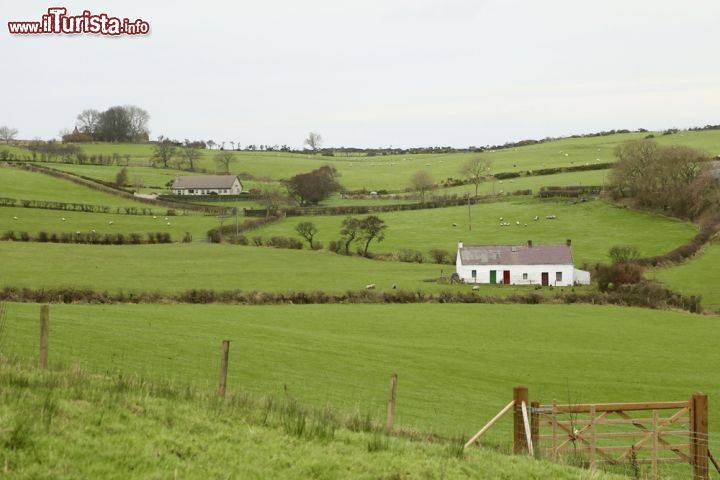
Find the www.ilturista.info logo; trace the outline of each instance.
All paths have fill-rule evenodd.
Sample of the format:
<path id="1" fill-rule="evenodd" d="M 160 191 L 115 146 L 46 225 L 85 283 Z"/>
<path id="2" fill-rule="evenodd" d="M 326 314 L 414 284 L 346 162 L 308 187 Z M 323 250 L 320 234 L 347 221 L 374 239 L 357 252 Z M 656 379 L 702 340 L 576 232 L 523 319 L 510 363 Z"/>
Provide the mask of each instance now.
<path id="1" fill-rule="evenodd" d="M 62 7 L 55 7 L 47 9 L 47 14 L 41 16 L 41 21 L 12 21 L 7 23 L 10 34 L 26 35 L 43 34 L 90 34 L 115 36 L 122 35 L 147 35 L 150 31 L 149 23 L 141 19 L 131 20 L 127 18 L 121 18 L 110 16 L 106 13 L 94 14 L 87 10 L 83 11 L 81 15 L 71 16 L 67 15 L 67 9 Z"/>

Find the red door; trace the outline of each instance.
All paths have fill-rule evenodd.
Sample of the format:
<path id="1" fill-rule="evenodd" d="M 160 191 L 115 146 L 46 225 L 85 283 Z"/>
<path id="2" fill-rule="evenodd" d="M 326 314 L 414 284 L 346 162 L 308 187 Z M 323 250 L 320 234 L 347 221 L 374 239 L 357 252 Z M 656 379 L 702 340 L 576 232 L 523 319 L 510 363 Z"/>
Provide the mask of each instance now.
<path id="1" fill-rule="evenodd" d="M 549 284 L 549 276 L 548 272 L 542 272 L 541 279 L 542 286 L 548 286 Z"/>
<path id="2" fill-rule="evenodd" d="M 506 270 L 504 271 L 503 272 L 503 284 L 507 284 L 506 285 L 510 284 L 510 271 Z"/>

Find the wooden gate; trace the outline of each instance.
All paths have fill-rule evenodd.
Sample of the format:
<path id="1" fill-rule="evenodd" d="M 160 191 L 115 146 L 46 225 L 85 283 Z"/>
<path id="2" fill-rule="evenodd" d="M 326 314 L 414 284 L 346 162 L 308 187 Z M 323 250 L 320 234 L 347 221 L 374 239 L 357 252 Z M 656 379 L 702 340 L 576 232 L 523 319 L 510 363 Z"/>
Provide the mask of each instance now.
<path id="1" fill-rule="evenodd" d="M 658 464 L 683 463 L 693 466 L 693 479 L 709 479 L 708 420 L 707 395 L 696 393 L 688 401 L 625 403 L 548 404 L 544 405 L 534 402 L 530 406 L 530 447 L 525 432 L 519 432 L 518 427 L 525 424 L 522 418 L 522 405 L 515 405 L 515 451 L 524 452 L 531 448 L 540 455 L 552 458 L 566 457 L 576 457 L 592 469 L 601 464 L 617 464 L 650 465 L 651 478 L 657 478 Z M 520 392 L 515 398 L 528 397 Z"/>

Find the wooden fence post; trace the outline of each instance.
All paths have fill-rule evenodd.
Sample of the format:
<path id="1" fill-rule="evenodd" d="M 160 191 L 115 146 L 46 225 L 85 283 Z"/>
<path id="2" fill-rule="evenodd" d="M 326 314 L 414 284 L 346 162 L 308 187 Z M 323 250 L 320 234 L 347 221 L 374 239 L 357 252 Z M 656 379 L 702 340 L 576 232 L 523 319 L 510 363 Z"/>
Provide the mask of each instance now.
<path id="1" fill-rule="evenodd" d="M 228 340 L 223 340 L 222 344 L 221 355 L 220 374 L 220 378 L 218 392 L 218 397 L 225 398 L 227 379 L 228 364 L 230 341 Z"/>
<path id="2" fill-rule="evenodd" d="M 387 410 L 386 427 L 387 431 L 391 431 L 393 427 L 394 423 L 395 404 L 397 392 L 397 374 L 393 374 L 390 378 L 389 395 L 387 405 Z"/>
<path id="3" fill-rule="evenodd" d="M 540 404 L 537 400 L 530 403 L 531 407 L 531 440 L 536 452 L 540 452 L 540 448 L 538 446 L 539 441 L 540 419 L 540 415 L 539 410 Z"/>
<path id="4" fill-rule="evenodd" d="M 527 439 L 525 433 L 523 416 L 522 411 L 522 403 L 525 402 L 527 404 L 529 400 L 528 388 L 524 386 L 518 386 L 513 389 L 513 399 L 515 403 L 513 413 L 513 454 L 526 454 L 528 451 Z"/>
<path id="5" fill-rule="evenodd" d="M 48 361 L 49 337 L 49 305 L 42 305 L 40 312 L 40 340 L 39 363 L 39 368 L 43 369 L 47 369 Z"/>
<path id="6" fill-rule="evenodd" d="M 691 449 L 693 465 L 693 480 L 709 480 L 708 449 L 708 400 L 707 395 L 700 393 L 695 393 L 691 399 L 691 417 L 690 421 L 691 431 Z"/>

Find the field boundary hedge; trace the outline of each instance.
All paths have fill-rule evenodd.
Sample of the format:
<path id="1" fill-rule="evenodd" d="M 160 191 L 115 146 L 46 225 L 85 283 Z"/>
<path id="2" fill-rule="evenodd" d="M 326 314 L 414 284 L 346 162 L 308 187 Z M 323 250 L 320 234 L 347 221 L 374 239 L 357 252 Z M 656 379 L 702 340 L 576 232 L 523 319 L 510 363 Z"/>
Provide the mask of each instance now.
<path id="1" fill-rule="evenodd" d="M 543 295 L 532 291 L 521 294 L 512 294 L 505 297 L 482 295 L 472 291 L 429 293 L 418 291 L 394 290 L 390 292 L 377 292 L 370 290 L 350 291 L 334 294 L 318 291 L 267 292 L 234 290 L 222 291 L 192 289 L 173 294 L 157 292 L 125 293 L 121 291 L 117 293 L 73 288 L 37 289 L 5 287 L 0 291 L 0 301 L 33 303 L 142 304 L 232 304 L 257 305 L 359 304 L 467 303 L 472 304 L 582 304 L 628 306 L 656 309 L 677 309 L 701 314 L 700 296 L 686 296 L 672 291 L 654 282 L 645 282 L 640 284 L 623 286 L 608 292 L 590 292 L 586 293 L 562 292 L 551 295 Z"/>
<path id="2" fill-rule="evenodd" d="M 403 204 L 350 206 L 287 208 L 281 209 L 282 213 L 288 217 L 297 216 L 340 215 L 348 215 L 418 210 L 457 206 L 472 205 L 493 202 L 511 196 L 525 196 L 532 195 L 532 190 L 528 189 L 506 194 L 498 194 L 473 197 L 460 197 L 456 196 L 432 200 L 424 202 Z M 252 217 L 263 217 L 267 215 L 267 209 L 244 209 L 245 216 Z"/>
<path id="3" fill-rule="evenodd" d="M 109 245 L 128 245 L 151 244 L 161 244 L 172 243 L 172 238 L 170 233 L 164 232 L 132 233 L 106 233 L 102 234 L 94 232 L 86 233 L 61 233 L 41 231 L 34 235 L 24 231 L 18 232 L 10 230 L 0 235 L 0 241 L 9 241 L 51 243 L 78 244 Z M 185 242 L 193 240 L 187 233 L 183 241 Z"/>
<path id="4" fill-rule="evenodd" d="M 149 208 L 129 207 L 111 207 L 106 205 L 88 204 L 82 203 L 36 200 L 19 199 L 0 197 L 0 207 L 16 207 L 42 209 L 91 213 L 111 213 L 121 215 L 155 215 L 159 213 Z M 174 210 L 170 209 L 164 215 L 175 215 Z"/>

